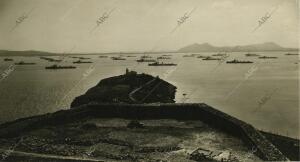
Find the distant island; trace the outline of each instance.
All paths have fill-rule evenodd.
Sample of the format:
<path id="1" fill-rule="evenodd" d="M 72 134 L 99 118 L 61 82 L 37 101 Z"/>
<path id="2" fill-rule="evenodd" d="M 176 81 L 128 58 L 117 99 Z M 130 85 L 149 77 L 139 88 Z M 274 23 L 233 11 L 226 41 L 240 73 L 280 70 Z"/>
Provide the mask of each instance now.
<path id="1" fill-rule="evenodd" d="M 0 50 L 0 56 L 51 56 L 72 55 L 104 55 L 117 54 L 121 55 L 134 54 L 142 54 L 142 55 L 169 53 L 180 53 L 201 52 L 250 52 L 271 51 L 297 51 L 300 49 L 296 48 L 286 48 L 272 42 L 265 42 L 267 43 L 255 44 L 240 46 L 226 46 L 220 47 L 214 46 L 208 43 L 206 43 L 200 44 L 196 43 L 183 47 L 178 50 L 158 51 L 134 51 L 128 52 L 130 51 L 116 52 L 103 52 L 81 53 L 83 52 L 75 53 L 68 52 L 66 53 L 60 53 L 50 52 L 31 50 L 18 51 L 6 50 Z"/>
<path id="2" fill-rule="evenodd" d="M 295 48 L 285 48 L 275 43 L 271 42 L 265 42 L 267 43 L 255 44 L 239 46 L 226 46 L 220 47 L 214 46 L 208 43 L 199 44 L 197 43 L 192 44 L 179 49 L 177 52 L 185 53 L 188 52 L 251 52 L 270 51 L 296 51 L 299 49 Z"/>

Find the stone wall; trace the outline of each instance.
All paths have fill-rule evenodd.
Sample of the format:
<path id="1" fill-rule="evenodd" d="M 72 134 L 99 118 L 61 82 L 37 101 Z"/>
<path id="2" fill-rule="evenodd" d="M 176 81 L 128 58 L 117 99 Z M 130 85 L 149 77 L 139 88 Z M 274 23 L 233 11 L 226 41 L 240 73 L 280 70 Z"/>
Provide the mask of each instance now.
<path id="1" fill-rule="evenodd" d="M 198 104 L 89 104 L 80 106 L 75 109 L 67 110 L 63 110 L 55 113 L 43 115 L 13 122 L 7 123 L 0 126 L 0 137 L 13 136 L 23 131 L 29 131 L 33 129 L 39 128 L 45 125 L 56 125 L 71 122 L 79 118 L 93 117 L 106 118 L 115 118 L 140 119 L 168 119 L 191 120 L 200 120 L 214 127 L 222 130 L 239 138 L 241 138 L 248 147 L 257 149 L 255 154 L 264 160 L 273 161 L 287 161 L 288 159 L 270 142 L 258 131 L 253 126 L 215 109 L 205 104 Z"/>

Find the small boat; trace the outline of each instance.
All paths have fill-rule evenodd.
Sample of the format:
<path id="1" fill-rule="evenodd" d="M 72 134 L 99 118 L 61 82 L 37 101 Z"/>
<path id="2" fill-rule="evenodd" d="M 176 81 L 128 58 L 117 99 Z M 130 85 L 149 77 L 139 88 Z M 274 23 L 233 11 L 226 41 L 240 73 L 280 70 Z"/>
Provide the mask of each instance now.
<path id="1" fill-rule="evenodd" d="M 157 59 L 172 59 L 170 57 L 160 56 L 161 57 L 157 57 Z"/>
<path id="2" fill-rule="evenodd" d="M 13 59 L 8 58 L 4 58 L 4 61 L 13 61 Z"/>
<path id="3" fill-rule="evenodd" d="M 170 54 L 165 54 L 161 56 L 167 56 L 165 57 L 173 56 Z"/>
<path id="4" fill-rule="evenodd" d="M 251 61 L 242 61 L 234 59 L 235 60 L 230 61 L 226 61 L 226 63 L 230 64 L 234 64 L 245 63 L 254 63 Z"/>
<path id="5" fill-rule="evenodd" d="M 245 56 L 250 57 L 260 56 L 261 55 L 251 53 L 247 53 L 246 55 L 245 53 Z"/>
<path id="6" fill-rule="evenodd" d="M 125 58 L 119 57 L 111 57 L 112 60 L 127 60 Z"/>
<path id="7" fill-rule="evenodd" d="M 128 57 L 135 57 L 137 56 L 127 55 L 129 56 L 125 56 Z"/>
<path id="8" fill-rule="evenodd" d="M 21 62 L 15 63 L 15 65 L 33 65 L 37 63 L 27 63 L 23 61 L 19 61 Z"/>
<path id="9" fill-rule="evenodd" d="M 156 62 L 148 64 L 148 66 L 177 66 L 177 64 L 171 63 L 166 63 L 160 62 L 162 63 Z"/>
<path id="10" fill-rule="evenodd" d="M 51 65 L 53 66 L 48 66 L 44 68 L 47 69 L 56 69 L 54 70 L 59 69 L 74 69 L 77 67 L 73 66 L 65 66 Z"/>
<path id="11" fill-rule="evenodd" d="M 284 55 L 300 55 L 297 53 L 287 53 Z"/>
<path id="12" fill-rule="evenodd" d="M 221 60 L 221 58 L 216 58 L 208 56 L 209 57 L 207 57 L 201 60 Z"/>
<path id="13" fill-rule="evenodd" d="M 140 62 L 156 62 L 156 60 L 150 59 L 146 59 L 142 58 L 138 60 L 135 61 Z"/>
<path id="14" fill-rule="evenodd" d="M 278 57 L 264 56 L 262 56 L 257 58 L 261 59 L 277 59 Z"/>
<path id="15" fill-rule="evenodd" d="M 99 58 L 108 58 L 108 56 L 99 56 Z"/>
<path id="16" fill-rule="evenodd" d="M 77 64 L 88 63 L 94 63 L 90 61 L 85 61 L 77 60 L 79 61 L 74 61 L 73 64 Z"/>

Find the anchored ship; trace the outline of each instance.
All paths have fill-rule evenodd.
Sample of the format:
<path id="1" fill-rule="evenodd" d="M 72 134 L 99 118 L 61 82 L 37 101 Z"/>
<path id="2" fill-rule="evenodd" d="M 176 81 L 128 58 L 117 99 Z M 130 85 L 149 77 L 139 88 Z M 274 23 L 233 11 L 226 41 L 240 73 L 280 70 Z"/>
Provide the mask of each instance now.
<path id="1" fill-rule="evenodd" d="M 15 65 L 33 65 L 37 63 L 27 63 L 23 61 L 19 61 L 21 62 L 15 63 Z"/>
<path id="2" fill-rule="evenodd" d="M 138 60 L 135 61 L 140 62 L 156 62 L 156 60 L 152 59 L 146 59 L 142 58 Z"/>
<path id="3" fill-rule="evenodd" d="M 51 65 L 53 66 L 48 66 L 44 68 L 46 69 L 74 69 L 77 67 L 73 66 L 65 66 Z"/>
<path id="4" fill-rule="evenodd" d="M 223 54 L 220 53 L 216 54 L 211 55 L 213 56 L 225 56 L 227 54 Z"/>
<path id="5" fill-rule="evenodd" d="M 40 59 L 42 59 L 46 60 L 50 62 L 61 62 L 63 60 L 53 59 L 55 58 L 44 57 L 40 57 Z"/>
<path id="6" fill-rule="evenodd" d="M 260 56 L 261 55 L 251 53 L 247 53 L 247 54 L 244 55 L 248 57 Z"/>
<path id="7" fill-rule="evenodd" d="M 82 57 L 72 56 L 74 57 L 70 57 L 72 58 L 85 59 L 92 59 L 90 58 Z"/>
<path id="8" fill-rule="evenodd" d="M 111 57 L 112 60 L 127 60 L 125 58 L 119 57 Z"/>
<path id="9" fill-rule="evenodd" d="M 5 58 L 4 61 L 13 61 L 13 59 L 7 58 Z"/>
<path id="10" fill-rule="evenodd" d="M 90 61 L 83 61 L 79 60 L 72 63 L 76 64 L 89 63 L 94 63 Z"/>
<path id="11" fill-rule="evenodd" d="M 279 57 L 267 56 L 262 56 L 257 58 L 261 59 L 277 59 Z"/>
<path id="12" fill-rule="evenodd" d="M 254 63 L 251 61 L 242 61 L 234 59 L 235 60 L 230 61 L 226 61 L 226 63 L 227 63 L 230 64 L 228 63 L 232 64 L 245 63 Z"/>
<path id="13" fill-rule="evenodd" d="M 300 55 L 297 53 L 287 53 L 284 55 Z"/>
<path id="14" fill-rule="evenodd" d="M 151 58 L 153 57 L 149 56 L 143 55 L 145 56 L 141 56 L 141 59 Z"/>
<path id="15" fill-rule="evenodd" d="M 201 60 L 221 60 L 221 58 L 216 58 L 208 56 L 209 57 L 207 57 Z"/>
<path id="16" fill-rule="evenodd" d="M 170 57 L 160 56 L 162 57 L 157 57 L 157 59 L 172 59 Z"/>
<path id="17" fill-rule="evenodd" d="M 148 66 L 177 66 L 177 64 L 172 63 L 168 63 L 160 62 L 162 63 L 158 62 L 156 62 L 148 64 Z"/>
<path id="18" fill-rule="evenodd" d="M 206 58 L 210 56 L 205 56 L 199 55 L 201 56 L 197 56 L 197 58 Z"/>

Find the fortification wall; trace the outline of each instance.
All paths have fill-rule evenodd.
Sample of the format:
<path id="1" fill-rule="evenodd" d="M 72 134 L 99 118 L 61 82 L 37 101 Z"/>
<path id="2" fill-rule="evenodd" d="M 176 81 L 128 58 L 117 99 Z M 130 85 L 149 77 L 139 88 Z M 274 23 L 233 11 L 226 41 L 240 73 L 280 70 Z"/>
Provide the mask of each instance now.
<path id="1" fill-rule="evenodd" d="M 205 104 L 198 104 L 93 104 L 83 105 L 77 108 L 69 110 L 64 110 L 51 114 L 42 115 L 37 117 L 29 118 L 26 120 L 19 120 L 26 123 L 21 124 L 18 122 L 5 123 L 4 126 L 0 126 L 0 137 L 7 136 L 13 136 L 17 134 L 21 131 L 29 131 L 43 126 L 44 125 L 56 125 L 71 122 L 77 119 L 89 117 L 112 118 L 142 119 L 168 119 L 191 120 L 200 120 L 210 125 L 242 139 L 249 148 L 254 148 L 257 150 L 255 154 L 264 160 L 275 161 L 287 161 L 288 159 L 270 142 L 258 131 L 253 126 L 215 109 Z"/>

